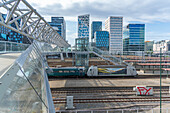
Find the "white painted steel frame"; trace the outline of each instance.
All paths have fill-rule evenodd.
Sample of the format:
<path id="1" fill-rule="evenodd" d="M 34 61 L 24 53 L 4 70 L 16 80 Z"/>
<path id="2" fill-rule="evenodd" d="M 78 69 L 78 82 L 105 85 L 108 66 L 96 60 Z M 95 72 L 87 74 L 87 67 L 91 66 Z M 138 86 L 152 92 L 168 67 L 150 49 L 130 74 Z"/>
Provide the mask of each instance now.
<path id="1" fill-rule="evenodd" d="M 40 41 L 52 44 L 56 44 L 59 47 L 67 48 L 70 47 L 70 44 L 61 37 L 57 32 L 57 31 L 52 28 L 38 12 L 25 0 L 2 0 L 2 2 L 0 2 L 0 8 L 5 8 L 8 13 L 7 12 L 7 17 L 4 19 L 3 20 L 2 13 L 1 11 L 0 14 L 0 20 L 1 18 L 0 25 L 1 25 L 10 29 L 27 37 Z M 23 6 L 27 8 L 19 8 L 20 3 L 25 5 Z M 12 26 L 11 25 L 11 24 L 15 24 L 16 28 Z M 20 23 L 16 22 L 20 19 Z"/>

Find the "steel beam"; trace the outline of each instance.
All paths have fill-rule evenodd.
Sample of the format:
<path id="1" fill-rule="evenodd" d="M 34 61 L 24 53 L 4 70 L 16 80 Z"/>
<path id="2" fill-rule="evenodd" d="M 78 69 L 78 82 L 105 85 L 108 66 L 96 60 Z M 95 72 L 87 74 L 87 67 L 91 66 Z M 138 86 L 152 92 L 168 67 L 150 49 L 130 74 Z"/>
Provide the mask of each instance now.
<path id="1" fill-rule="evenodd" d="M 11 24 L 16 21 L 29 14 L 30 14 L 31 11 L 28 12 L 14 19 L 7 24 Z"/>
<path id="2" fill-rule="evenodd" d="M 0 18 L 1 20 L 0 25 L 2 25 L 16 32 L 33 39 L 40 41 L 42 41 L 53 44 L 57 44 L 60 47 L 69 47 L 70 45 L 55 31 L 35 9 L 25 0 L 8 0 L 10 1 L 4 0 L 4 3 L 0 3 L 0 8 L 3 8 L 7 10 L 8 14 L 7 13 L 7 18 L 4 20 L 2 16 L 2 14 L 0 11 Z M 26 8 L 19 8 L 20 3 L 24 4 Z M 14 23 L 15 23 L 16 27 L 16 28 L 10 25 Z M 21 20 L 20 25 L 18 22 L 19 18 Z"/>
<path id="3" fill-rule="evenodd" d="M 11 10 L 10 12 L 9 10 L 9 14 L 7 16 L 5 23 L 8 24 L 8 23 L 11 19 L 13 15 L 13 14 L 15 11 L 20 1 L 21 0 L 17 0 L 15 4 L 13 6 Z"/>

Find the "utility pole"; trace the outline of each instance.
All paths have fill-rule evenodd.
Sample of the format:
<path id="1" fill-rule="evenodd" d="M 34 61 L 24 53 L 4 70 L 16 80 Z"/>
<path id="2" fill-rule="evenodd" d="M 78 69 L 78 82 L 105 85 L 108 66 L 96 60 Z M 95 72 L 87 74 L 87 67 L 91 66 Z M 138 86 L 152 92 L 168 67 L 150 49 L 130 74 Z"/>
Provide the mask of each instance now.
<path id="1" fill-rule="evenodd" d="M 161 98 L 162 100 L 161 95 L 161 70 L 162 72 L 161 67 L 161 62 L 162 58 L 161 60 L 162 52 L 162 48 L 160 48 L 160 113 L 161 113 L 162 109 L 161 111 L 162 107 L 162 102 Z"/>

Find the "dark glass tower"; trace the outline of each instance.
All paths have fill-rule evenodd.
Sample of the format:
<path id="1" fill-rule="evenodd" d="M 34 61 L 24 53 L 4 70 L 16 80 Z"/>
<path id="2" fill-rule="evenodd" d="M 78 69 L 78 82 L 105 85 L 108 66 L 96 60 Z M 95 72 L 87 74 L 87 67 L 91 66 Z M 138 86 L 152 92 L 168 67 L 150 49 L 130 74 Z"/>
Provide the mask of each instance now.
<path id="1" fill-rule="evenodd" d="M 95 40 L 96 44 L 96 47 L 102 50 L 107 51 L 109 50 L 109 32 L 107 31 L 96 31 L 94 35 Z"/>
<path id="2" fill-rule="evenodd" d="M 91 25 L 91 39 L 94 39 L 94 33 L 97 31 L 102 31 L 102 22 L 100 21 L 93 21 Z"/>
<path id="3" fill-rule="evenodd" d="M 144 51 L 145 47 L 145 42 L 144 44 L 145 38 L 145 24 L 129 24 L 126 29 L 127 29 L 128 33 L 128 35 L 125 35 L 128 37 L 125 37 L 124 42 L 124 51 Z"/>
<path id="4" fill-rule="evenodd" d="M 5 27 L 0 25 L 0 40 L 7 41 L 9 41 L 19 43 L 24 43 L 29 44 L 30 43 L 28 39 L 26 39 L 28 38 L 20 34 Z M 15 24 L 16 23 L 12 23 L 11 25 L 13 28 L 17 28 Z M 6 14 L 2 14 L 2 16 L 5 20 L 6 17 Z M 19 23 L 20 25 L 21 20 L 20 19 L 16 21 Z M 0 20 L 1 22 L 1 18 Z"/>
<path id="5" fill-rule="evenodd" d="M 55 29 L 59 34 L 59 35 L 63 37 L 64 40 L 66 40 L 66 24 L 64 18 L 65 17 L 51 17 L 51 22 L 47 22 L 53 27 L 57 29 Z"/>

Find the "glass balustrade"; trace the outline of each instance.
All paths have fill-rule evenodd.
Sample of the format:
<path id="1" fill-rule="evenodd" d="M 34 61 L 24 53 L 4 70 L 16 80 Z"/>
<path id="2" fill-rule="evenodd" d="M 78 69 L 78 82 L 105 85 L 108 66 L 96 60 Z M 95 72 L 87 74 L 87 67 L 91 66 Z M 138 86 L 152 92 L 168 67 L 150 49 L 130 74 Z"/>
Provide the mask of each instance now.
<path id="1" fill-rule="evenodd" d="M 0 41 L 0 53 L 13 52 L 20 52 L 24 51 L 28 48 L 30 44 L 25 44 L 12 42 L 4 41 Z"/>
<path id="2" fill-rule="evenodd" d="M 0 105 L 0 113 L 55 113 L 55 111 L 53 103 L 50 89 L 47 76 L 45 71 L 44 60 L 41 53 L 40 48 L 43 48 L 45 44 L 44 45 L 39 42 L 34 41 L 21 55 L 13 64 L 4 74 L 0 76 Z M 16 49 L 13 50 L 22 50 L 16 44 L 12 44 L 12 47 Z M 2 51 L 5 48 L 1 48 Z"/>

